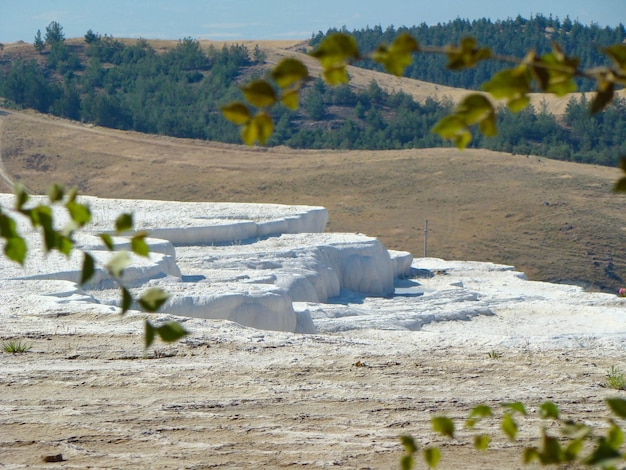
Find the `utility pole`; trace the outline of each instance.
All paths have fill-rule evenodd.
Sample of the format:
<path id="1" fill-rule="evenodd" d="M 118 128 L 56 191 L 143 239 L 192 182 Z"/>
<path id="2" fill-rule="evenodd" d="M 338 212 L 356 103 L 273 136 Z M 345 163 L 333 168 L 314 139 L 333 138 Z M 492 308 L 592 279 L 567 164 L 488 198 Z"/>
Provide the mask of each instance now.
<path id="1" fill-rule="evenodd" d="M 427 251 L 428 243 L 428 221 L 429 220 L 425 219 L 424 224 L 424 258 L 428 257 L 427 256 L 428 250 Z"/>

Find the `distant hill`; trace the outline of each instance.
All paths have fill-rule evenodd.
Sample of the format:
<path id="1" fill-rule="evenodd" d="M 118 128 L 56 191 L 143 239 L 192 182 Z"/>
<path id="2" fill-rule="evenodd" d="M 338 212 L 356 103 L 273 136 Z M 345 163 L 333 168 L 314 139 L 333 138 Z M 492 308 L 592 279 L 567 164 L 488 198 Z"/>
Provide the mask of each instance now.
<path id="1" fill-rule="evenodd" d="M 241 98 L 239 83 L 266 74 L 270 66 L 287 56 L 294 56 L 307 63 L 314 77 L 320 74 L 319 66 L 304 53 L 312 47 L 305 41 L 235 42 L 134 40 L 120 39 L 92 34 L 83 38 L 67 40 L 53 47 L 48 46 L 39 54 L 31 44 L 8 44 L 0 53 L 0 96 L 6 97 L 5 106 L 25 107 L 75 120 L 123 130 L 234 143 L 240 142 L 239 130 L 220 116 L 220 106 Z M 293 148 L 366 149 L 391 149 L 445 147 L 451 145 L 430 132 L 431 128 L 468 90 L 409 78 L 396 78 L 379 71 L 351 66 L 349 86 L 334 88 L 313 80 L 302 93 L 301 109 L 294 113 L 281 108 L 274 110 L 276 129 L 269 146 L 284 145 Z M 626 151 L 626 101 L 616 100 L 614 107 L 590 120 L 581 94 L 561 98 L 535 93 L 532 108 L 519 115 L 503 112 L 498 123 L 500 135 L 488 140 L 477 134 L 472 146 L 515 153 L 614 166 Z M 621 34 L 619 28 L 606 31 L 555 20 L 538 17 L 531 20 L 518 19 L 500 23 L 455 21 L 424 30 L 424 26 L 414 28 L 416 32 L 434 40 L 452 39 L 466 32 L 487 37 L 498 29 L 502 31 L 494 36 L 494 47 L 516 34 L 534 39 L 542 27 L 541 37 L 591 38 L 612 39 Z M 378 39 L 385 40 L 394 30 L 371 29 L 354 33 L 365 49 Z M 527 39 L 515 41 L 518 48 L 527 44 Z"/>

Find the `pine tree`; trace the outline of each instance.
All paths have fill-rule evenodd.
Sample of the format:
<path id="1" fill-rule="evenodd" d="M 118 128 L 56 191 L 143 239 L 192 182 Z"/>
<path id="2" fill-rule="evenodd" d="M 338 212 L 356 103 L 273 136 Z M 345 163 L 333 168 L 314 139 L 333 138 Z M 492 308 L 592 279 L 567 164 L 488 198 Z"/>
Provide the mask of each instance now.
<path id="1" fill-rule="evenodd" d="M 62 43 L 65 39 L 62 26 L 57 22 L 53 20 L 46 28 L 45 41 L 48 45 L 52 46 L 56 44 Z"/>
<path id="2" fill-rule="evenodd" d="M 33 42 L 34 47 L 37 52 L 42 53 L 45 47 L 45 43 L 42 38 L 41 31 L 39 30 L 38 29 L 34 39 L 34 44 Z"/>

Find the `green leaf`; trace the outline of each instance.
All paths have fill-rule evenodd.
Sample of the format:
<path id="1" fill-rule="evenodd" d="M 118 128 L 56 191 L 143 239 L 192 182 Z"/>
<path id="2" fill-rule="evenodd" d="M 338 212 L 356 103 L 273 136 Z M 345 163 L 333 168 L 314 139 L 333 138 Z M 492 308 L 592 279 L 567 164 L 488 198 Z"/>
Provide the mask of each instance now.
<path id="1" fill-rule="evenodd" d="M 147 320 L 146 319 L 144 325 L 145 349 L 147 349 L 153 344 L 156 334 L 156 330 L 154 326 Z"/>
<path id="2" fill-rule="evenodd" d="M 523 96 L 518 98 L 512 99 L 507 102 L 507 106 L 513 113 L 517 113 L 521 111 L 527 107 L 530 103 L 530 98 L 527 96 Z"/>
<path id="3" fill-rule="evenodd" d="M 134 253 L 140 256 L 148 257 L 150 252 L 149 247 L 145 240 L 145 239 L 148 234 L 145 230 L 134 235 L 131 239 L 131 248 Z"/>
<path id="4" fill-rule="evenodd" d="M 271 72 L 271 76 L 278 86 L 283 89 L 301 81 L 306 80 L 309 76 L 307 67 L 299 60 L 291 58 L 288 58 L 281 61 Z"/>
<path id="5" fill-rule="evenodd" d="M 413 437 L 409 435 L 401 435 L 400 439 L 404 448 L 407 453 L 413 454 L 418 451 L 418 447 Z"/>
<path id="6" fill-rule="evenodd" d="M 340 65 L 331 67 L 324 69 L 323 74 L 324 79 L 332 86 L 336 86 L 341 84 L 345 84 L 349 82 L 349 76 L 345 65 Z"/>
<path id="7" fill-rule="evenodd" d="M 142 309 L 148 312 L 155 312 L 166 302 L 168 298 L 168 294 L 160 288 L 151 288 L 146 290 L 138 300 L 138 302 Z"/>
<path id="8" fill-rule="evenodd" d="M 554 403 L 550 402 L 544 402 L 539 409 L 539 414 L 541 418 L 546 419 L 552 418 L 553 419 L 559 419 L 559 412 L 558 408 Z"/>
<path id="9" fill-rule="evenodd" d="M 24 264 L 27 252 L 27 245 L 24 239 L 19 236 L 14 236 L 16 237 L 7 238 L 5 243 L 4 252 L 5 256 L 11 260 L 17 262 L 22 265 Z"/>
<path id="10" fill-rule="evenodd" d="M 26 192 L 24 187 L 21 183 L 17 183 L 14 185 L 15 203 L 15 210 L 20 212 L 23 210 L 23 206 L 26 204 L 29 199 L 29 195 Z"/>
<path id="11" fill-rule="evenodd" d="M 27 252 L 27 245 L 24 239 L 18 234 L 16 221 L 0 211 L 0 237 L 5 238 L 4 254 L 11 260 L 23 265 L 25 261 Z"/>
<path id="12" fill-rule="evenodd" d="M 299 107 L 299 90 L 291 90 L 284 93 L 281 97 L 281 103 L 289 109 L 292 110 L 297 110 Z"/>
<path id="13" fill-rule="evenodd" d="M 71 238 L 62 235 L 56 234 L 56 249 L 67 257 L 69 257 L 74 246 L 74 243 Z"/>
<path id="14" fill-rule="evenodd" d="M 506 69 L 494 74 L 490 80 L 482 85 L 482 89 L 490 94 L 497 99 L 506 99 L 508 108 L 514 112 L 518 112 L 525 108 L 530 101 L 527 95 L 530 91 L 531 87 L 530 83 L 531 79 L 530 75 L 525 67 L 516 67 L 518 68 Z"/>
<path id="15" fill-rule="evenodd" d="M 90 208 L 86 205 L 77 203 L 73 201 L 69 201 L 65 206 L 69 213 L 72 220 L 80 227 L 82 227 L 87 224 L 91 221 L 91 213 Z"/>
<path id="16" fill-rule="evenodd" d="M 257 80 L 247 84 L 247 85 L 241 88 L 247 101 L 254 106 L 258 108 L 262 108 L 274 105 L 277 100 L 276 94 L 272 86 L 267 82 L 263 80 Z"/>
<path id="17" fill-rule="evenodd" d="M 498 132 L 496 124 L 496 115 L 494 110 L 494 113 L 488 115 L 483 119 L 479 123 L 479 129 L 482 134 L 488 137 L 492 137 L 497 136 Z"/>
<path id="18" fill-rule="evenodd" d="M 601 81 L 598 85 L 594 99 L 592 101 L 590 109 L 592 115 L 601 111 L 612 101 L 614 94 L 614 84 L 610 82 L 606 81 Z"/>
<path id="19" fill-rule="evenodd" d="M 454 422 L 450 418 L 444 417 L 434 417 L 431 419 L 433 431 L 437 432 L 445 436 L 452 438 L 454 437 L 455 429 Z"/>
<path id="20" fill-rule="evenodd" d="M 622 44 L 615 44 L 601 50 L 610 57 L 617 66 L 624 72 L 626 72 L 626 45 Z"/>
<path id="21" fill-rule="evenodd" d="M 612 420 L 610 420 L 610 426 L 609 430 L 607 434 L 607 443 L 616 450 L 618 450 L 624 442 L 624 435 L 623 431 L 620 426 L 619 426 Z"/>
<path id="22" fill-rule="evenodd" d="M 55 183 L 49 187 L 47 192 L 50 203 L 54 203 L 62 200 L 64 196 L 64 189 L 62 185 Z"/>
<path id="23" fill-rule="evenodd" d="M 271 117 L 266 113 L 262 113 L 257 115 L 246 125 L 242 129 L 242 138 L 245 144 L 251 146 L 258 140 L 261 145 L 265 145 L 267 141 L 271 136 L 273 132 L 273 122 Z"/>
<path id="24" fill-rule="evenodd" d="M 440 461 L 441 455 L 439 449 L 435 447 L 430 447 L 423 449 L 423 457 L 425 461 L 430 468 L 436 468 Z"/>
<path id="25" fill-rule="evenodd" d="M 419 51 L 419 44 L 409 33 L 405 32 L 395 38 L 390 48 L 390 52 L 396 54 L 400 54 L 411 53 Z"/>
<path id="26" fill-rule="evenodd" d="M 621 418 L 626 418 L 626 400 L 618 398 L 610 398 L 605 400 L 613 413 L 617 416 Z"/>
<path id="27" fill-rule="evenodd" d="M 564 451 L 565 457 L 565 461 L 572 462 L 576 460 L 582 451 L 584 444 L 582 439 L 574 439 L 567 445 Z"/>
<path id="28" fill-rule="evenodd" d="M 373 55 L 373 59 L 377 62 L 383 64 L 387 72 L 391 73 L 397 76 L 402 76 L 406 67 L 412 63 L 412 53 L 419 50 L 419 45 L 411 35 L 405 32 L 398 36 L 389 48 L 385 45 L 380 45 Z"/>
<path id="29" fill-rule="evenodd" d="M 111 251 L 114 249 L 114 245 L 113 238 L 108 234 L 104 233 L 100 233 L 99 236 L 107 248 Z"/>
<path id="30" fill-rule="evenodd" d="M 250 111 L 248 107 L 242 103 L 235 102 L 221 108 L 222 113 L 225 118 L 230 121 L 237 125 L 243 125 L 247 123 L 250 119 Z"/>
<path id="31" fill-rule="evenodd" d="M 82 267 L 80 285 L 84 284 L 90 280 L 93 276 L 95 272 L 95 263 L 94 259 L 90 254 L 85 252 L 84 254 Z"/>
<path id="32" fill-rule="evenodd" d="M 165 342 L 174 342 L 189 334 L 189 332 L 183 328 L 181 324 L 177 322 L 169 322 L 162 325 L 156 329 L 156 331 L 161 340 Z"/>
<path id="33" fill-rule="evenodd" d="M 574 92 L 577 90 L 574 80 L 578 65 L 580 59 L 566 56 L 563 52 L 558 44 L 552 43 L 552 52 L 544 55 L 540 58 L 533 61 L 531 69 L 540 86 L 544 91 L 561 96 Z"/>
<path id="34" fill-rule="evenodd" d="M 324 69 L 334 68 L 337 64 L 342 64 L 349 60 L 358 60 L 360 56 L 357 43 L 353 36 L 343 33 L 335 33 L 325 37 L 317 49 L 313 51 L 310 55 L 318 59 Z"/>
<path id="35" fill-rule="evenodd" d="M 128 213 L 124 213 L 117 217 L 115 222 L 115 226 L 117 234 L 124 232 L 132 230 L 134 224 L 133 219 L 133 215 Z"/>
<path id="36" fill-rule="evenodd" d="M 403 455 L 400 461 L 400 464 L 401 470 L 412 470 L 414 466 L 414 459 L 413 455 Z"/>
<path id="37" fill-rule="evenodd" d="M 467 419 L 466 420 L 464 426 L 469 429 L 473 429 L 480 420 L 475 418 L 469 418 Z"/>
<path id="38" fill-rule="evenodd" d="M 577 423 L 570 420 L 565 422 L 561 428 L 561 432 L 564 436 L 568 436 L 576 440 L 581 440 L 586 438 L 591 432 L 591 428 L 582 423 Z"/>
<path id="39" fill-rule="evenodd" d="M 485 434 L 481 434 L 474 437 L 474 445 L 475 449 L 482 451 L 483 451 L 487 450 L 488 446 L 491 441 L 491 437 Z"/>
<path id="40" fill-rule="evenodd" d="M 613 188 L 613 191 L 616 192 L 626 192 L 626 177 L 624 177 L 617 181 Z"/>
<path id="41" fill-rule="evenodd" d="M 475 67 L 479 61 L 486 60 L 492 57 L 492 51 L 488 48 L 478 48 L 476 39 L 469 37 L 464 37 L 457 48 L 457 46 L 450 45 L 446 47 L 446 53 L 448 57 L 447 69 L 456 70 Z"/>
<path id="42" fill-rule="evenodd" d="M 565 461 L 565 454 L 557 438 L 547 435 L 544 431 L 542 439 L 542 447 L 540 453 L 540 458 L 543 465 L 557 464 L 561 463 Z"/>
<path id="43" fill-rule="evenodd" d="M 342 33 L 336 33 L 326 36 L 317 49 L 313 51 L 310 55 L 318 59 L 322 66 L 324 79 L 331 85 L 336 85 L 348 82 L 349 77 L 347 71 L 346 66 L 349 61 L 359 59 L 360 55 L 356 41 L 352 36 Z"/>
<path id="44" fill-rule="evenodd" d="M 75 202 L 76 199 L 78 195 L 78 188 L 74 187 L 72 187 L 67 194 L 68 202 Z"/>
<path id="45" fill-rule="evenodd" d="M 463 119 L 455 114 L 446 116 L 436 123 L 432 130 L 433 133 L 439 134 L 442 138 L 447 139 L 452 139 L 458 135 L 459 133 L 464 132 L 467 126 Z"/>
<path id="46" fill-rule="evenodd" d="M 464 149 L 468 146 L 472 139 L 471 133 L 469 131 L 465 131 L 461 133 L 454 137 L 453 141 L 455 145 L 459 150 L 463 150 Z"/>
<path id="47" fill-rule="evenodd" d="M 452 114 L 443 118 L 434 126 L 432 131 L 440 135 L 444 138 L 453 140 L 456 146 L 460 149 L 464 149 L 471 142 L 472 136 L 467 127 L 478 123 L 480 131 L 487 136 L 492 136 L 497 134 L 495 108 L 489 99 L 481 94 L 475 93 L 467 96 L 459 103 Z"/>
<path id="48" fill-rule="evenodd" d="M 490 407 L 486 405 L 478 405 L 472 410 L 465 423 L 466 427 L 471 429 L 474 428 L 477 423 L 482 419 L 487 417 L 491 417 L 493 415 L 492 411 Z"/>
<path id="49" fill-rule="evenodd" d="M 538 449 L 535 447 L 529 447 L 524 449 L 523 456 L 523 463 L 525 464 L 529 464 L 533 462 L 534 461 L 540 461 L 541 459 Z"/>
<path id="50" fill-rule="evenodd" d="M 598 445 L 587 459 L 583 462 L 588 465 L 606 467 L 614 465 L 623 459 L 620 452 L 615 449 L 603 438 L 599 438 L 598 441 L 599 441 Z"/>
<path id="51" fill-rule="evenodd" d="M 122 287 L 121 289 L 122 293 L 121 312 L 122 316 L 124 314 L 131 308 L 133 300 L 131 293 L 126 288 Z"/>
<path id="52" fill-rule="evenodd" d="M 34 208 L 26 211 L 26 212 L 22 211 L 30 218 L 33 227 L 45 226 L 52 227 L 52 221 L 53 219 L 51 207 L 42 205 L 39 205 Z"/>
<path id="53" fill-rule="evenodd" d="M 518 430 L 517 424 L 513 418 L 510 413 L 506 413 L 503 417 L 501 423 L 501 429 L 507 436 L 511 441 L 515 440 Z"/>
<path id="54" fill-rule="evenodd" d="M 474 93 L 467 96 L 460 102 L 455 111 L 455 113 L 463 117 L 464 122 L 468 125 L 471 125 L 479 122 L 495 114 L 494 106 L 488 98 L 481 94 Z"/>
<path id="55" fill-rule="evenodd" d="M 111 273 L 114 277 L 119 278 L 122 276 L 124 269 L 130 265 L 131 259 L 129 253 L 125 251 L 119 251 L 113 255 L 106 265 L 107 270 Z"/>
<path id="56" fill-rule="evenodd" d="M 513 412 L 516 412 L 526 416 L 527 414 L 526 410 L 524 406 L 521 402 L 514 402 L 510 403 L 506 403 L 501 406 L 504 408 L 510 410 Z"/>
<path id="57" fill-rule="evenodd" d="M 41 226 L 43 230 L 43 238 L 44 238 L 46 253 L 58 247 L 59 235 L 54 229 L 53 224 L 54 224 L 53 215 L 51 207 L 44 205 L 39 205 L 29 212 L 30 219 L 34 227 Z"/>

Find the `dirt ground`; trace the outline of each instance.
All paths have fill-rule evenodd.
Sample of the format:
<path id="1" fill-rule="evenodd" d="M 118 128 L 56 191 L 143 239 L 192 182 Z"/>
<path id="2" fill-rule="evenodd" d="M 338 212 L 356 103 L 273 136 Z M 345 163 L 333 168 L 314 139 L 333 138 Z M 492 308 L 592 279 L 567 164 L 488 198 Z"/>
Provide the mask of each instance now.
<path id="1" fill-rule="evenodd" d="M 603 387 L 608 369 L 624 360 L 618 352 L 577 349 L 541 351 L 530 346 L 497 351 L 496 358 L 475 344 L 453 345 L 427 334 L 399 332 L 364 332 L 347 335 L 300 335 L 252 330 L 227 322 L 191 321 L 194 334 L 179 344 L 158 347 L 143 355 L 140 321 L 110 329 L 111 321 L 84 314 L 22 324 L 22 331 L 32 331 L 24 340 L 33 347 L 25 354 L 0 353 L 0 468 L 296 468 L 397 469 L 402 452 L 398 436 L 411 433 L 421 446 L 439 445 L 443 455 L 439 469 L 522 469 L 521 452 L 526 445 L 536 445 L 541 423 L 535 410 L 545 399 L 557 402 L 564 416 L 601 426 L 608 413 L 603 398 L 625 393 Z M 461 430 L 455 439 L 440 438 L 430 430 L 430 418 L 441 413 L 456 419 L 459 425 L 475 405 L 485 402 L 499 412 L 502 403 L 520 400 L 527 405 L 530 417 L 520 420 L 520 438 L 512 444 L 500 433 L 497 420 L 482 423 L 480 429 L 496 436 L 485 454 L 473 450 L 470 432 Z M 43 458 L 62 454 L 63 462 L 45 463 Z M 81 325 L 103 330 L 101 334 L 85 333 Z M 421 460 L 415 468 L 427 468 Z"/>

